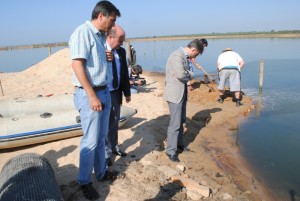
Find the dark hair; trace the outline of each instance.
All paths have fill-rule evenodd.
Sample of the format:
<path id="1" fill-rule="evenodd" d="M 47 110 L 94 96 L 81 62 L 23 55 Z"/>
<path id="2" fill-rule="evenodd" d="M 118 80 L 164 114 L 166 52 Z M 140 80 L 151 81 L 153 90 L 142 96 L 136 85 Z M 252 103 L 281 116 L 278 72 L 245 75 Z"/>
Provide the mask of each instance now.
<path id="1" fill-rule="evenodd" d="M 190 42 L 187 46 L 187 47 L 192 48 L 196 48 L 200 53 L 201 54 L 202 54 L 204 49 L 203 44 L 199 39 L 194 39 L 194 40 Z"/>
<path id="2" fill-rule="evenodd" d="M 208 43 L 206 39 L 203 38 L 199 40 L 203 43 L 201 44 L 205 45 L 207 47 L 208 47 Z"/>
<path id="3" fill-rule="evenodd" d="M 133 70 L 138 74 L 142 74 L 143 70 L 141 66 L 137 64 L 132 66 L 132 70 Z"/>
<path id="4" fill-rule="evenodd" d="M 92 12 L 92 20 L 97 19 L 99 14 L 101 13 L 106 17 L 114 13 L 116 14 L 116 16 L 120 17 L 121 15 L 120 11 L 115 7 L 115 5 L 108 1 L 102 0 L 104 1 L 99 1 L 94 8 Z"/>

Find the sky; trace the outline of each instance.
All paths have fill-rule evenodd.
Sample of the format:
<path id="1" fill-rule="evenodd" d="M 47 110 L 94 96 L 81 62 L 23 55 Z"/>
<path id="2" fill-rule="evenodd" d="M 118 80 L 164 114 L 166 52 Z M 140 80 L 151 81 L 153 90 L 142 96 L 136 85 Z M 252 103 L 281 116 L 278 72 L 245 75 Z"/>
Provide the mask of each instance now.
<path id="1" fill-rule="evenodd" d="M 110 0 L 121 11 L 121 17 L 117 19 L 117 23 L 125 29 L 127 38 L 193 34 L 201 34 L 235 32 L 295 30 L 300 30 L 300 0 L 294 0 L 277 1 L 271 0 L 250 0 L 246 1 L 230 0 L 223 1 L 219 0 L 129 0 Z M 46 43 L 63 42 L 67 42 L 75 28 L 91 18 L 90 16 L 95 5 L 98 1 L 92 0 L 29 0 L 25 1 L 17 0 L 4 0 L 0 2 L 0 46 L 20 45 Z"/>

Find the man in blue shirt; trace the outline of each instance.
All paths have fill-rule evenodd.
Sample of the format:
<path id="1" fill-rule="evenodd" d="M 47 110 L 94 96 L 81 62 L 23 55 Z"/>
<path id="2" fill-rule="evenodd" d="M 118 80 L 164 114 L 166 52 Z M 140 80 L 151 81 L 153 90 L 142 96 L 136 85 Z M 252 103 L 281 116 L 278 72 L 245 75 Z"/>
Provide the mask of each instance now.
<path id="1" fill-rule="evenodd" d="M 109 1 L 99 1 L 96 5 L 92 13 L 92 19 L 79 27 L 74 31 L 70 38 L 69 45 L 71 53 L 72 65 L 74 74 L 73 79 L 73 83 L 75 87 L 74 98 L 75 106 L 80 114 L 83 133 L 80 145 L 79 174 L 77 180 L 86 199 L 95 200 L 99 198 L 99 194 L 93 187 L 91 178 L 93 170 L 97 179 L 102 180 L 113 177 L 116 173 L 107 171 L 105 157 L 105 139 L 108 133 L 109 115 L 111 104 L 111 99 L 107 84 L 111 82 L 112 78 L 112 71 L 108 64 L 105 43 L 107 33 L 115 24 L 116 18 L 121 15 L 119 10 Z"/>

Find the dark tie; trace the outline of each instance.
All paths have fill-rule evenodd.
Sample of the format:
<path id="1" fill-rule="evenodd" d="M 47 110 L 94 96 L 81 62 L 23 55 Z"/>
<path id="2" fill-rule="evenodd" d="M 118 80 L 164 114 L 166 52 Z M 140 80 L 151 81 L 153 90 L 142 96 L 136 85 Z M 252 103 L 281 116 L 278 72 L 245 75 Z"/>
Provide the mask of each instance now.
<path id="1" fill-rule="evenodd" d="M 115 58 L 112 60 L 112 64 L 113 76 L 113 81 L 112 85 L 114 89 L 117 89 L 118 85 L 118 80 L 117 69 L 116 65 Z"/>

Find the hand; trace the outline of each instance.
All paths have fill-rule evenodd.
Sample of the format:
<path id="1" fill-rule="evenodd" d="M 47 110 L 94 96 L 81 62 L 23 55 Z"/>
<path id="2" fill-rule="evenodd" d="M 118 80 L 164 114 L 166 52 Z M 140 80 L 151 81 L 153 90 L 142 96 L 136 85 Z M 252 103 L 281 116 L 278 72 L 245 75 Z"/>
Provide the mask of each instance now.
<path id="1" fill-rule="evenodd" d="M 142 85 L 142 80 L 140 79 L 134 82 L 138 84 L 138 85 Z"/>
<path id="2" fill-rule="evenodd" d="M 126 98 L 125 96 L 126 103 L 129 103 L 131 100 L 131 96 L 127 96 Z"/>
<path id="3" fill-rule="evenodd" d="M 111 62 L 112 61 L 114 57 L 112 51 L 113 50 L 106 50 L 106 55 L 107 61 Z"/>
<path id="4" fill-rule="evenodd" d="M 96 111 L 100 111 L 104 110 L 103 105 L 100 100 L 96 95 L 95 97 L 91 98 L 90 101 L 90 105 L 92 110 Z"/>
<path id="5" fill-rule="evenodd" d="M 203 70 L 202 67 L 203 66 L 197 65 L 196 66 L 199 70 Z"/>

